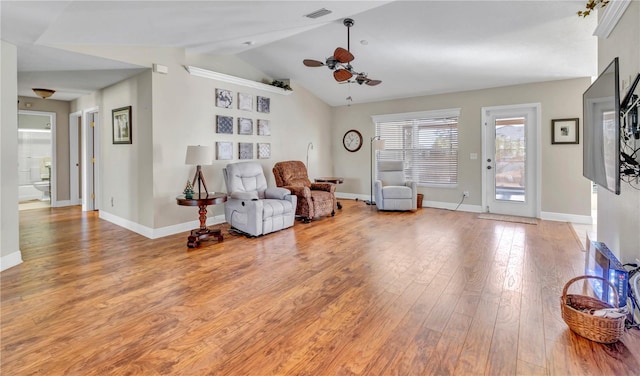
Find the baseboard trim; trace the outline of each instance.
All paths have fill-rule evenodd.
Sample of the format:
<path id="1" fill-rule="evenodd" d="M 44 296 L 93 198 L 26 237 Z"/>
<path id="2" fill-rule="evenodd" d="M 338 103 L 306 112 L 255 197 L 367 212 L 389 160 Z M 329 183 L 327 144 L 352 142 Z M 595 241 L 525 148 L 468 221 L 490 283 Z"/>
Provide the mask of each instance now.
<path id="1" fill-rule="evenodd" d="M 0 257 L 0 272 L 20 264 L 23 262 L 20 251 L 16 251 L 8 255 Z"/>
<path id="2" fill-rule="evenodd" d="M 61 207 L 72 206 L 79 205 L 70 200 L 63 200 L 61 201 L 56 201 L 52 202 L 52 207 Z"/>
<path id="3" fill-rule="evenodd" d="M 482 212 L 482 209 L 480 205 L 473 205 L 463 204 L 458 207 L 457 203 L 440 202 L 432 201 L 423 201 L 422 207 L 428 207 L 440 209 L 452 210 L 456 210 L 460 211 L 478 213 Z"/>
<path id="4" fill-rule="evenodd" d="M 148 227 L 101 210 L 98 217 L 124 228 L 137 233 L 150 239 L 155 239 L 179 233 L 191 231 L 193 229 L 197 228 L 201 225 L 198 220 L 177 224 L 155 229 Z M 207 218 L 207 226 L 223 223 L 225 222 L 224 215 L 220 215 Z"/>
<path id="5" fill-rule="evenodd" d="M 578 215 L 562 213 L 548 212 L 540 212 L 540 219 L 552 221 L 571 222 L 571 223 L 584 224 L 590 225 L 593 224 L 593 220 L 591 216 Z"/>

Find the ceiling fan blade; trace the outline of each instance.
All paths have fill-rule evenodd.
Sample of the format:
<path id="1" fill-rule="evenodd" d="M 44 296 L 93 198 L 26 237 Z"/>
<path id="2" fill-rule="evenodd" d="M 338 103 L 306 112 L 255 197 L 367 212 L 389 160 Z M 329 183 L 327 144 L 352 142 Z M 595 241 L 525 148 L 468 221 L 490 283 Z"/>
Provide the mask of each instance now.
<path id="1" fill-rule="evenodd" d="M 345 81 L 350 79 L 353 75 L 352 73 L 345 69 L 339 69 L 334 71 L 334 78 L 339 82 Z"/>
<path id="2" fill-rule="evenodd" d="M 310 67 L 317 67 L 326 65 L 322 62 L 317 60 L 308 59 L 304 59 L 303 62 L 304 65 Z"/>
<path id="3" fill-rule="evenodd" d="M 349 51 L 344 49 L 345 48 L 338 47 L 334 52 L 334 57 L 341 63 L 348 63 L 354 60 L 356 58 Z"/>
<path id="4" fill-rule="evenodd" d="M 371 80 L 371 79 L 367 81 L 366 84 L 370 86 L 375 86 L 381 83 L 383 81 L 379 80 Z"/>

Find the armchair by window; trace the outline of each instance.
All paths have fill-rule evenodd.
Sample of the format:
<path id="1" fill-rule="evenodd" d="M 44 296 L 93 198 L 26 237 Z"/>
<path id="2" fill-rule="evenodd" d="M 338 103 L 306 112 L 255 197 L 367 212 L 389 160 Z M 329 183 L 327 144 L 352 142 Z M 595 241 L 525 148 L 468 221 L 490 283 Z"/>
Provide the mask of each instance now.
<path id="1" fill-rule="evenodd" d="M 403 165 L 404 162 L 400 160 L 379 160 L 377 166 L 377 174 L 374 183 L 375 202 L 379 210 L 393 210 L 404 211 L 417 209 L 417 183 L 405 180 Z"/>
<path id="2" fill-rule="evenodd" d="M 329 215 L 334 216 L 337 205 L 335 194 L 336 185 L 331 183 L 313 183 L 309 180 L 306 167 L 302 161 L 285 161 L 276 163 L 273 168 L 276 186 L 288 189 L 298 197 L 296 215 L 302 217 L 303 221 L 308 222 L 315 217 Z"/>
<path id="3" fill-rule="evenodd" d="M 268 188 L 266 179 L 261 165 L 255 162 L 240 162 L 227 165 L 223 170 L 223 174 L 227 190 L 228 198 L 225 204 L 225 220 L 234 228 L 251 236 L 259 236 L 293 226 L 294 222 L 297 197 L 288 190 L 283 188 Z"/>

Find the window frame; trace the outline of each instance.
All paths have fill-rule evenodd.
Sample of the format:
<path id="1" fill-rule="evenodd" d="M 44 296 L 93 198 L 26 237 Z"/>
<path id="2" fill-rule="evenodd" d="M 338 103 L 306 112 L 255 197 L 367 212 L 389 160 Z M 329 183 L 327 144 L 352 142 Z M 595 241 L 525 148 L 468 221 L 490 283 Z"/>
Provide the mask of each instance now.
<path id="1" fill-rule="evenodd" d="M 375 136 L 385 140 L 385 149 L 375 154 L 376 167 L 379 160 L 392 159 L 402 159 L 405 163 L 405 177 L 416 182 L 419 187 L 448 188 L 457 188 L 458 184 L 459 162 L 459 131 L 461 108 L 446 109 L 390 114 L 372 116 L 375 129 Z M 448 182 L 420 181 L 418 177 L 428 171 L 427 167 L 415 168 L 407 165 L 407 153 L 412 159 L 422 150 L 428 150 L 414 146 L 421 139 L 418 135 L 420 129 L 433 127 L 446 128 L 445 123 L 428 125 L 424 124 L 449 118 L 455 118 L 455 132 L 451 136 L 450 145 L 456 145 L 451 149 L 455 155 L 455 158 L 444 159 L 440 162 L 450 161 L 444 165 L 446 169 L 453 169 L 453 173 L 447 175 L 455 182 Z M 405 129 L 412 128 L 411 136 L 407 135 L 404 131 L 392 141 L 403 143 L 400 148 L 389 148 L 389 139 L 381 135 L 381 126 L 385 126 L 391 129 L 395 126 Z M 433 159 L 424 158 L 420 160 L 427 163 L 434 163 Z M 406 147 L 406 142 L 411 142 L 411 147 Z M 389 123 L 407 123 L 394 125 Z M 388 156 L 395 152 L 395 156 Z M 452 168 L 451 161 L 455 162 Z M 432 152 L 433 147 L 428 149 Z M 410 141 L 406 141 L 409 136 Z"/>

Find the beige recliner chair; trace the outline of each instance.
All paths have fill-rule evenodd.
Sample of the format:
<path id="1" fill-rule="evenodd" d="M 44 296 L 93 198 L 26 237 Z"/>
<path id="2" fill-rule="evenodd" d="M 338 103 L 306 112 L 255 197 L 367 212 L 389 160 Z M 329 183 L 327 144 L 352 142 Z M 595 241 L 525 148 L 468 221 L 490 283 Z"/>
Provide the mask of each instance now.
<path id="1" fill-rule="evenodd" d="M 405 179 L 403 164 L 404 162 L 400 160 L 380 160 L 377 165 L 377 174 L 374 183 L 375 202 L 378 210 L 397 211 L 417 210 L 417 183 Z"/>
<path id="2" fill-rule="evenodd" d="M 232 228 L 251 236 L 259 236 L 293 226 L 297 201 L 297 197 L 288 190 L 283 188 L 268 188 L 266 179 L 261 165 L 255 162 L 240 162 L 227 165 L 223 172 L 228 196 L 225 206 L 225 220 Z"/>

